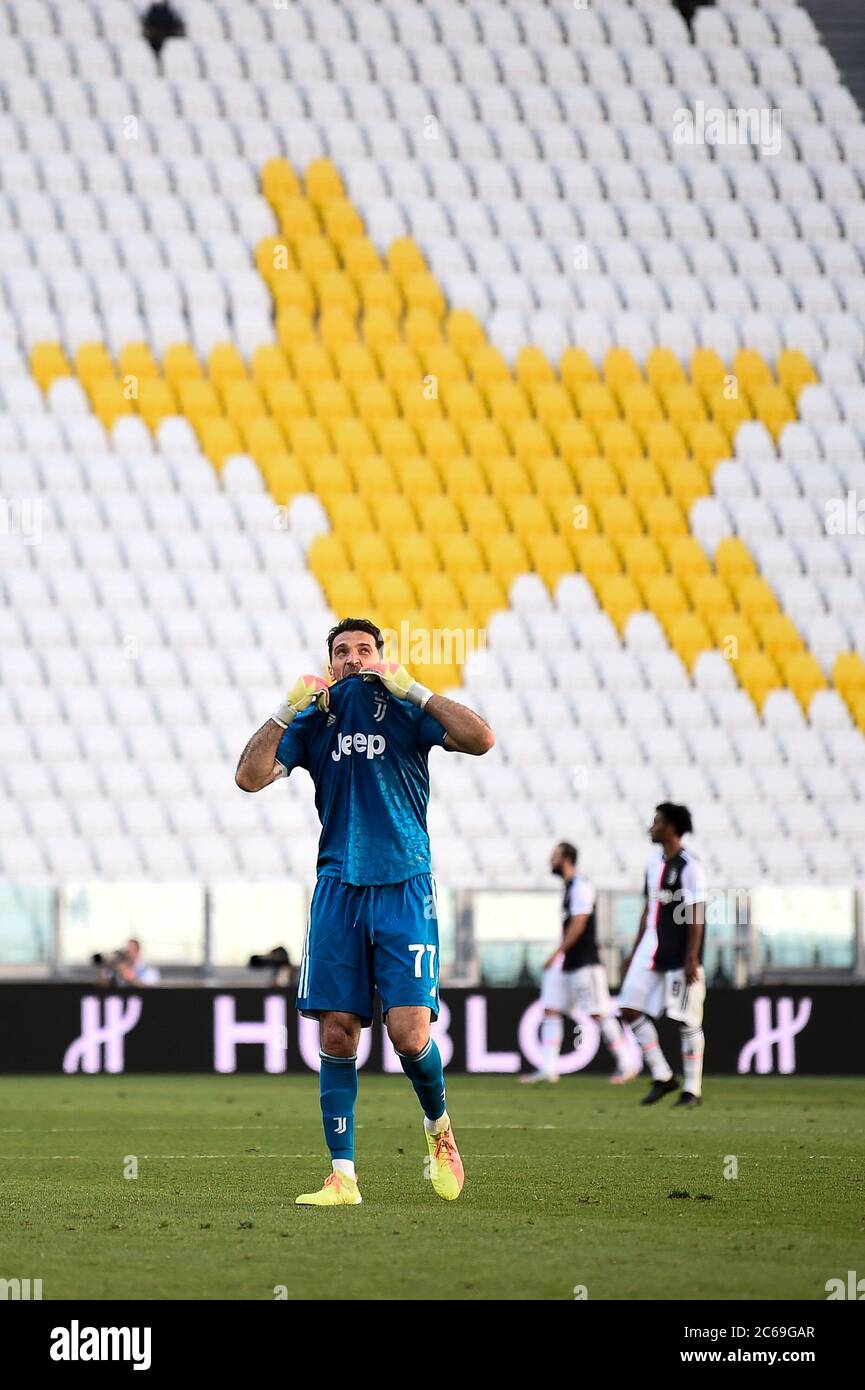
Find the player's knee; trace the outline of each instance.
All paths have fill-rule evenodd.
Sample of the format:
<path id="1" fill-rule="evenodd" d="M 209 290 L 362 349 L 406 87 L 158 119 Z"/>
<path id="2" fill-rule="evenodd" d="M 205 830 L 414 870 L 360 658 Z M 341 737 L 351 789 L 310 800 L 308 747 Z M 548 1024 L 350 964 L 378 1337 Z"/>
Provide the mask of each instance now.
<path id="1" fill-rule="evenodd" d="M 350 1057 L 356 1055 L 358 1039 L 355 1031 L 349 1023 L 339 1018 L 327 1018 L 322 1020 L 321 1031 L 321 1048 L 327 1055 L 335 1057 Z"/>
<path id="2" fill-rule="evenodd" d="M 413 1023 L 389 1024 L 388 1031 L 392 1043 L 397 1052 L 404 1056 L 413 1056 L 419 1054 L 426 1046 L 430 1036 L 428 1025 Z"/>

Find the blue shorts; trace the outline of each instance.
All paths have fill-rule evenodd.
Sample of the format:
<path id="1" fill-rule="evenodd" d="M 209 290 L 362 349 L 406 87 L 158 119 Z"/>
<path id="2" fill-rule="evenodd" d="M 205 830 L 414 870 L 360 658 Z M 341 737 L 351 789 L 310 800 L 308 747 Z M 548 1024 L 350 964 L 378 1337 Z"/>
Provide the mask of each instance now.
<path id="1" fill-rule="evenodd" d="M 331 1010 L 359 1015 L 365 1028 L 371 1025 L 374 1009 L 374 989 L 378 990 L 385 1015 L 391 1007 L 416 1006 L 430 1008 L 433 1023 L 439 1012 L 438 930 L 434 882 L 430 874 L 422 874 L 394 884 L 355 886 L 330 876 L 319 876 L 314 890 L 297 989 L 296 1007 L 309 1018 Z"/>

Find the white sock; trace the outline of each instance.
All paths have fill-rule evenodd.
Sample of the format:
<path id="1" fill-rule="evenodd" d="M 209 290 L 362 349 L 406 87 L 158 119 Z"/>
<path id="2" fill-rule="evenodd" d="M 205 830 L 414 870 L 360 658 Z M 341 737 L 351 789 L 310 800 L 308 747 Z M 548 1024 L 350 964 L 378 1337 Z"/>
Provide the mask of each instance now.
<path id="1" fill-rule="evenodd" d="M 702 1028 L 687 1028 L 683 1026 L 681 1030 L 681 1039 L 684 1074 L 684 1090 L 696 1096 L 701 1096 L 704 1048 L 704 1034 Z"/>
<path id="2" fill-rule="evenodd" d="M 424 1127 L 427 1133 L 432 1135 L 436 1135 L 442 1132 L 450 1126 L 450 1121 L 446 1109 L 442 1116 L 435 1120 L 431 1120 L 425 1116 L 424 1119 Z"/>
<path id="3" fill-rule="evenodd" d="M 656 1030 L 652 1021 L 645 1014 L 629 1025 L 641 1048 L 645 1062 L 649 1069 L 654 1080 L 667 1081 L 671 1079 L 673 1074 L 660 1046 Z"/>
<path id="4" fill-rule="evenodd" d="M 547 1076 L 558 1076 L 559 1064 L 559 1057 L 564 1034 L 564 1025 L 561 1016 L 550 1018 L 543 1018 L 540 1033 L 542 1045 L 542 1071 Z"/>
<path id="5" fill-rule="evenodd" d="M 605 1043 L 619 1071 L 624 1071 L 626 1066 L 625 1037 L 622 1027 L 618 1019 L 613 1015 L 608 1015 L 600 1020 L 600 1030 Z"/>
<path id="6" fill-rule="evenodd" d="M 333 1170 L 341 1173 L 348 1177 L 356 1180 L 355 1164 L 352 1160 L 340 1159 L 333 1159 L 332 1164 Z"/>

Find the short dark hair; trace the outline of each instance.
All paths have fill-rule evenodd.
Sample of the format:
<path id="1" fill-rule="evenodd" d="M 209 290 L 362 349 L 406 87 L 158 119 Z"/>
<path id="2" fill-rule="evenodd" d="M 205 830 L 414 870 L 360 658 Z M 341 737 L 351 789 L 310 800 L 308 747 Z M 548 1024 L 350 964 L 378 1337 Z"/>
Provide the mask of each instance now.
<path id="1" fill-rule="evenodd" d="M 664 802 L 656 806 L 656 810 L 672 827 L 678 836 L 693 832 L 693 825 L 690 812 L 686 806 L 670 802 Z"/>
<path id="2" fill-rule="evenodd" d="M 370 619 L 344 618 L 328 632 L 327 640 L 329 659 L 332 660 L 333 645 L 337 637 L 345 632 L 359 630 L 367 633 L 374 638 L 377 650 L 381 656 L 384 646 L 384 640 L 380 629 Z"/>
<path id="3" fill-rule="evenodd" d="M 557 847 L 562 853 L 563 857 L 571 863 L 576 864 L 578 856 L 578 851 L 576 847 L 569 842 L 561 841 Z"/>

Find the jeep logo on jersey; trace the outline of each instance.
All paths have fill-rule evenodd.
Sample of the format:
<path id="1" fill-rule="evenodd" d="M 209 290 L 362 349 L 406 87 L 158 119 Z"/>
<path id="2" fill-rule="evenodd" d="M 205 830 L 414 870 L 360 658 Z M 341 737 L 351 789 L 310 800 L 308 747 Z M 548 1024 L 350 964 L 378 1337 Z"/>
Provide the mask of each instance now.
<path id="1" fill-rule="evenodd" d="M 335 762 L 340 761 L 343 756 L 349 757 L 354 753 L 365 754 L 368 760 L 383 754 L 386 748 L 386 739 L 384 735 L 358 733 L 352 734 L 348 733 L 338 735 L 337 745 L 330 755 Z"/>

